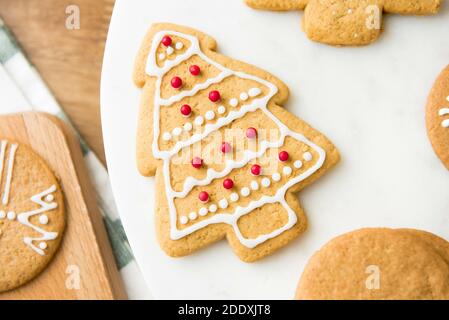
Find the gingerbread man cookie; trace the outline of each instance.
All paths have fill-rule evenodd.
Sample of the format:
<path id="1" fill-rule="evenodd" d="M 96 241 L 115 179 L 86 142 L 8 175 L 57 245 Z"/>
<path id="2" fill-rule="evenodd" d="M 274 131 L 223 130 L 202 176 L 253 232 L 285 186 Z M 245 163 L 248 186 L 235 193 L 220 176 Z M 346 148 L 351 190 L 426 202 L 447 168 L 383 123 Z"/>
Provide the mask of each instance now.
<path id="1" fill-rule="evenodd" d="M 27 146 L 6 140 L 0 140 L 0 292 L 13 289 L 28 282 L 41 272 L 50 261 L 58 248 L 65 225 L 64 204 L 62 192 L 54 175 L 42 159 Z"/>
<path id="2" fill-rule="evenodd" d="M 339 160 L 339 154 L 333 145 L 321 134 L 280 106 L 288 99 L 288 89 L 282 82 L 266 72 L 216 53 L 216 43 L 211 37 L 190 28 L 169 24 L 154 24 L 147 34 L 137 58 L 134 76 L 135 84 L 142 89 L 142 96 L 137 139 L 137 164 L 143 176 L 156 176 L 156 216 L 157 236 L 163 250 L 171 256 L 185 256 L 225 237 L 237 255 L 244 261 L 255 261 L 285 245 L 306 229 L 306 218 L 294 194 L 321 176 Z"/>
<path id="3" fill-rule="evenodd" d="M 244 0 L 248 5 L 256 9 L 275 10 L 304 10 L 303 28 L 310 39 L 314 41 L 339 46 L 349 46 L 366 45 L 372 43 L 379 37 L 382 25 L 382 12 L 406 15 L 423 15 L 434 14 L 439 11 L 441 0 Z"/>
<path id="4" fill-rule="evenodd" d="M 412 300 L 449 299 L 449 242 L 430 233 L 418 230 L 403 229 L 369 228 L 351 232 L 333 239 L 317 252 L 309 261 L 302 275 L 297 288 L 296 298 L 303 300 L 356 300 Z"/>
<path id="5" fill-rule="evenodd" d="M 439 76 L 430 94 L 426 110 L 426 115 L 427 131 L 433 147 L 435 151 L 446 167 L 449 169 L 449 65 Z"/>

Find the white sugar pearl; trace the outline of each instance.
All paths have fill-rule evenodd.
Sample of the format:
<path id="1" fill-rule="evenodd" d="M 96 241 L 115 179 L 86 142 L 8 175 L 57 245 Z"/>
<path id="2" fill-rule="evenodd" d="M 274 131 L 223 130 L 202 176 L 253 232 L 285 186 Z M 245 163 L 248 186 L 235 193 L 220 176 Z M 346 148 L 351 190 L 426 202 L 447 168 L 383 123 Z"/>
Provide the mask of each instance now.
<path id="1" fill-rule="evenodd" d="M 292 171 L 292 168 L 288 166 L 287 166 L 283 168 L 283 174 L 287 176 L 291 175 Z"/>
<path id="2" fill-rule="evenodd" d="M 244 197 L 248 197 L 250 193 L 250 189 L 247 187 L 245 187 L 241 189 L 240 194 Z"/>
<path id="3" fill-rule="evenodd" d="M 237 202 L 239 199 L 239 195 L 236 193 L 232 193 L 230 196 L 230 200 L 233 202 Z"/>
<path id="4" fill-rule="evenodd" d="M 39 223 L 43 225 L 44 225 L 48 224 L 49 220 L 47 215 L 43 214 L 44 215 L 39 216 Z"/>
<path id="5" fill-rule="evenodd" d="M 249 100 L 248 99 L 249 97 L 247 93 L 246 92 L 242 92 L 240 95 L 240 99 L 243 101 Z"/>
<path id="6" fill-rule="evenodd" d="M 16 216 L 15 212 L 11 211 L 7 213 L 7 218 L 10 220 L 15 220 Z"/>
<path id="7" fill-rule="evenodd" d="M 39 242 L 39 248 L 43 250 L 47 249 L 47 244 L 45 242 L 41 242 L 40 244 Z"/>
<path id="8" fill-rule="evenodd" d="M 214 119 L 215 118 L 215 114 L 214 111 L 210 110 L 206 112 L 205 117 L 208 121 L 209 119 L 209 121 Z"/>
<path id="9" fill-rule="evenodd" d="M 294 167 L 297 169 L 300 169 L 303 165 L 302 161 L 298 160 L 297 159 L 294 163 Z"/>
<path id="10" fill-rule="evenodd" d="M 220 114 L 224 114 L 226 112 L 226 108 L 223 106 L 219 106 L 217 110 L 218 113 Z"/>
<path id="11" fill-rule="evenodd" d="M 189 122 L 185 123 L 183 127 L 184 129 L 184 131 L 188 132 L 192 130 L 193 129 L 193 125 Z"/>
<path id="12" fill-rule="evenodd" d="M 54 195 L 50 194 L 46 196 L 45 199 L 46 202 L 50 202 L 54 201 Z"/>
<path id="13" fill-rule="evenodd" d="M 233 107 L 237 107 L 238 105 L 238 100 L 234 98 L 232 98 L 229 102 L 229 104 Z"/>
<path id="14" fill-rule="evenodd" d="M 202 207 L 199 211 L 199 215 L 202 216 L 206 216 L 208 213 L 208 209 L 204 207 Z"/>
<path id="15" fill-rule="evenodd" d="M 225 199 L 223 199 L 219 201 L 219 204 L 220 208 L 225 209 L 228 207 L 228 201 Z"/>
<path id="16" fill-rule="evenodd" d="M 167 47 L 166 52 L 168 56 L 169 54 L 169 56 L 173 54 L 174 53 L 174 49 L 171 47 Z"/>
<path id="17" fill-rule="evenodd" d="M 188 223 L 188 218 L 185 216 L 181 216 L 180 219 L 180 223 L 184 225 Z"/>
<path id="18" fill-rule="evenodd" d="M 254 191 L 259 189 L 259 185 L 257 181 L 256 182 L 255 180 L 251 182 L 250 186 L 253 191 L 254 189 Z"/>
<path id="19" fill-rule="evenodd" d="M 171 140 L 171 134 L 168 132 L 164 132 L 162 137 L 163 139 L 163 140 L 167 141 Z"/>
<path id="20" fill-rule="evenodd" d="M 182 133 L 182 129 L 179 127 L 177 127 L 173 129 L 172 132 L 173 136 L 178 136 Z"/>
<path id="21" fill-rule="evenodd" d="M 272 178 L 275 182 L 277 182 L 281 180 L 281 176 L 280 174 L 276 172 L 277 173 L 273 173 Z"/>
<path id="22" fill-rule="evenodd" d="M 4 219 L 6 217 L 6 213 L 4 211 L 0 211 L 0 219 Z"/>
<path id="23" fill-rule="evenodd" d="M 261 89 L 257 88 L 251 88 L 248 92 L 249 96 L 251 97 L 255 97 L 261 94 Z"/>
<path id="24" fill-rule="evenodd" d="M 213 204 L 209 206 L 209 211 L 213 213 L 214 213 L 216 212 L 218 208 L 217 209 L 217 205 Z"/>
<path id="25" fill-rule="evenodd" d="M 263 178 L 261 182 L 262 186 L 265 187 L 269 187 L 271 184 L 271 182 L 269 178 Z"/>
<path id="26" fill-rule="evenodd" d="M 204 118 L 201 116 L 199 116 L 195 118 L 195 125 L 197 126 L 201 126 L 204 122 Z"/>
<path id="27" fill-rule="evenodd" d="M 197 218 L 197 214 L 196 212 L 193 212 L 189 213 L 189 219 L 192 220 L 196 220 Z"/>
<path id="28" fill-rule="evenodd" d="M 177 50 L 181 50 L 184 46 L 185 45 L 181 42 L 177 42 L 175 45 L 175 47 Z"/>
<path id="29" fill-rule="evenodd" d="M 159 55 L 159 59 L 161 60 L 165 60 L 165 56 L 166 57 L 164 53 L 160 53 Z"/>
<path id="30" fill-rule="evenodd" d="M 303 155 L 303 159 L 306 161 L 311 161 L 312 159 L 313 158 L 311 153 L 309 152 L 305 152 Z"/>
<path id="31" fill-rule="evenodd" d="M 449 103 L 449 96 L 447 96 L 446 99 Z"/>

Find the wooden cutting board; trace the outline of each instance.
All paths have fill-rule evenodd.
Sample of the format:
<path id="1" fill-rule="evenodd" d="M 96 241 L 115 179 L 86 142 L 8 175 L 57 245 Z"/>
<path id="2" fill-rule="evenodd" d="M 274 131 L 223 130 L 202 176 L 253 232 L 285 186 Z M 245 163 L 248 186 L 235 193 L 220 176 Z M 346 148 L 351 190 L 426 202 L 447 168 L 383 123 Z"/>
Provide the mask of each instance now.
<path id="1" fill-rule="evenodd" d="M 125 299 L 126 295 L 114 258 L 108 239 L 101 215 L 96 204 L 95 193 L 90 183 L 79 144 L 71 129 L 55 117 L 41 113 L 32 112 L 0 117 L 0 137 L 27 144 L 46 161 L 59 179 L 65 196 L 67 225 L 60 248 L 49 265 L 39 276 L 29 283 L 15 290 L 0 294 L 0 299 Z M 72 285 L 79 280 L 79 287 Z"/>

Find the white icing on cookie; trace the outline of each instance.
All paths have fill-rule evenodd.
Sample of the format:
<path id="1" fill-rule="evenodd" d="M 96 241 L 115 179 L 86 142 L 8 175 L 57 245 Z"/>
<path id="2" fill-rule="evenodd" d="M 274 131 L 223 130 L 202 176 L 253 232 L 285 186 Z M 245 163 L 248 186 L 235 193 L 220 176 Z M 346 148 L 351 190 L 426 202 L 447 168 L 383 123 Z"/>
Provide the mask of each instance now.
<path id="1" fill-rule="evenodd" d="M 250 189 L 247 187 L 245 187 L 241 189 L 240 194 L 244 197 L 248 197 L 250 194 Z"/>
<path id="2" fill-rule="evenodd" d="M 154 157 L 163 160 L 163 175 L 170 216 L 170 238 L 175 241 L 211 224 L 224 223 L 231 225 L 239 241 L 248 248 L 253 248 L 259 244 L 264 242 L 281 234 L 295 225 L 297 221 L 296 214 L 288 205 L 285 199 L 285 194 L 289 188 L 312 175 L 323 165 L 326 155 L 324 150 L 300 134 L 291 130 L 268 110 L 268 103 L 278 92 L 278 88 L 273 84 L 256 76 L 228 69 L 209 58 L 201 51 L 198 39 L 193 36 L 168 30 L 158 32 L 154 37 L 146 67 L 147 75 L 156 77 L 153 124 L 154 136 L 152 151 Z M 185 198 L 194 187 L 208 185 L 214 180 L 224 177 L 234 169 L 242 167 L 252 160 L 264 154 L 268 148 L 278 148 L 283 145 L 287 135 L 307 145 L 317 153 L 317 159 L 315 164 L 280 187 L 273 196 L 264 196 L 255 201 L 251 201 L 247 207 L 238 206 L 232 214 L 227 213 L 217 214 L 183 229 L 179 230 L 176 225 L 177 211 L 174 202 L 175 198 Z M 175 192 L 171 186 L 170 176 L 170 159 L 183 148 L 200 141 L 213 132 L 237 119 L 242 118 L 245 114 L 259 109 L 278 126 L 280 133 L 280 140 L 272 142 L 261 140 L 258 152 L 245 150 L 241 161 L 227 160 L 225 167 L 220 173 L 212 169 L 208 169 L 206 178 L 199 180 L 189 176 L 185 181 L 183 191 Z M 269 93 L 261 98 L 255 99 L 248 105 L 243 105 L 237 110 L 233 110 L 225 117 L 220 118 L 213 124 L 206 124 L 201 133 L 195 134 L 185 141 L 178 141 L 172 149 L 163 151 L 159 148 L 158 138 L 160 133 L 160 107 L 169 107 L 187 97 L 191 97 L 215 84 L 219 83 L 231 75 L 239 78 L 253 81 L 268 89 Z M 204 83 L 195 85 L 191 90 L 183 90 L 167 99 L 161 98 L 161 85 L 164 75 L 174 67 L 196 54 L 202 60 L 221 71 L 216 77 L 207 79 Z M 240 232 L 237 222 L 239 218 L 268 203 L 280 203 L 288 213 L 288 222 L 280 228 L 268 234 L 261 235 L 254 239 L 247 239 Z M 166 62 L 162 68 L 155 63 L 155 51 L 158 47 L 163 36 L 168 34 L 175 35 L 189 41 L 190 45 L 185 52 Z M 259 96 L 262 92 L 260 88 L 251 88 L 247 94 L 252 97 Z M 265 177 L 261 182 L 264 187 L 270 187 L 271 181 Z M 239 201 L 238 193 L 231 193 L 230 200 L 234 202 Z M 234 98 L 229 101 L 230 105 L 238 106 L 238 101 Z M 200 208 L 200 212 L 207 214 L 207 208 Z M 199 126 L 203 124 L 204 118 L 198 125 L 197 118 L 194 123 Z"/>
<path id="3" fill-rule="evenodd" d="M 184 46 L 185 45 L 181 42 L 177 42 L 175 45 L 176 50 L 181 50 Z"/>
<path id="4" fill-rule="evenodd" d="M 240 95 L 240 99 L 243 101 L 247 101 L 249 99 L 249 95 L 245 92 L 242 92 Z"/>
<path id="5" fill-rule="evenodd" d="M 219 201 L 219 204 L 220 208 L 225 209 L 228 207 L 228 201 L 225 199 L 223 199 Z"/>
<path id="6" fill-rule="evenodd" d="M 202 216 L 206 216 L 208 213 L 208 209 L 204 207 L 202 207 L 199 211 L 199 215 Z"/>
<path id="7" fill-rule="evenodd" d="M 210 120 L 209 121 L 214 119 L 215 118 L 215 114 L 214 111 L 210 110 L 206 112 L 205 116 L 206 120 Z"/>
<path id="8" fill-rule="evenodd" d="M 217 110 L 218 113 L 220 114 L 224 114 L 226 112 L 226 108 L 223 106 L 219 106 Z"/>
<path id="9" fill-rule="evenodd" d="M 280 174 L 276 172 L 277 173 L 273 173 L 272 177 L 273 181 L 277 182 L 281 180 L 281 176 Z"/>
<path id="10" fill-rule="evenodd" d="M 6 174 L 6 180 L 3 191 L 3 196 L 2 201 L 3 205 L 7 205 L 9 201 L 9 197 L 10 193 L 12 177 L 14 169 L 15 156 L 18 145 L 16 144 L 12 144 L 10 148 L 9 154 L 8 163 Z M 1 178 L 3 172 L 5 152 L 7 143 L 6 141 L 2 141 L 1 151 L 0 158 L 0 176 Z M 2 181 L 0 177 L 0 186 Z"/>
<path id="11" fill-rule="evenodd" d="M 439 116 L 444 116 L 449 115 L 449 108 L 441 108 L 439 111 Z M 441 124 L 443 126 L 441 127 L 448 128 L 449 126 L 449 119 L 444 119 L 446 120 L 443 120 Z M 448 98 L 449 100 L 449 97 Z"/>
<path id="12" fill-rule="evenodd" d="M 189 219 L 192 220 L 196 220 L 197 218 L 198 217 L 196 212 L 190 212 L 189 215 Z"/>
<path id="13" fill-rule="evenodd" d="M 288 176 L 292 174 L 292 168 L 288 166 L 287 166 L 283 168 L 283 174 L 286 176 Z"/>
<path id="14" fill-rule="evenodd" d="M 303 159 L 308 162 L 312 160 L 313 158 L 312 154 L 309 152 L 305 152 L 303 155 Z"/>
<path id="15" fill-rule="evenodd" d="M 259 185 L 257 181 L 253 180 L 253 182 L 252 180 L 250 186 L 253 191 L 257 191 L 259 189 Z"/>
<path id="16" fill-rule="evenodd" d="M 229 101 L 230 106 L 235 107 L 237 107 L 239 103 L 238 100 L 239 99 L 233 98 Z"/>
<path id="17" fill-rule="evenodd" d="M 300 169 L 303 165 L 302 161 L 301 160 L 297 160 L 294 162 L 294 166 L 296 169 Z"/>
<path id="18" fill-rule="evenodd" d="M 209 212 L 214 213 L 216 212 L 218 208 L 217 209 L 217 205 L 213 204 L 209 206 Z"/>

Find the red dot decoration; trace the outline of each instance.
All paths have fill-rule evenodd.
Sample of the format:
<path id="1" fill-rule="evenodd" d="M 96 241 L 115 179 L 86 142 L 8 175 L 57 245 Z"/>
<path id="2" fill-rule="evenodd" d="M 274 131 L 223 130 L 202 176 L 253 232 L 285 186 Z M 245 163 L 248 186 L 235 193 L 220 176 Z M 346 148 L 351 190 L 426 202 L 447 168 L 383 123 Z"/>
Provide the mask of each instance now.
<path id="1" fill-rule="evenodd" d="M 178 89 L 182 87 L 183 82 L 181 78 L 177 76 L 176 76 L 171 79 L 171 86 L 176 89 Z"/>
<path id="2" fill-rule="evenodd" d="M 203 191 L 199 193 L 199 200 L 202 202 L 208 202 L 209 200 L 209 194 L 207 192 Z"/>
<path id="3" fill-rule="evenodd" d="M 203 164 L 203 160 L 199 157 L 195 157 L 193 158 L 191 163 L 193 167 L 197 169 L 201 168 Z"/>
<path id="4" fill-rule="evenodd" d="M 232 150 L 232 146 L 227 142 L 223 142 L 221 148 L 222 153 L 228 153 Z"/>
<path id="5" fill-rule="evenodd" d="M 287 161 L 289 159 L 289 155 L 287 151 L 281 151 L 279 154 L 279 160 L 283 162 Z"/>
<path id="6" fill-rule="evenodd" d="M 189 72 L 194 76 L 198 76 L 201 72 L 201 70 L 199 66 L 197 65 L 193 65 L 189 67 Z"/>
<path id="7" fill-rule="evenodd" d="M 220 93 L 218 92 L 220 91 L 214 90 L 209 93 L 209 97 L 210 101 L 215 102 L 216 102 L 220 101 L 221 97 Z"/>
<path id="8" fill-rule="evenodd" d="M 259 176 L 260 175 L 262 170 L 260 165 L 255 164 L 255 166 L 254 164 L 251 168 L 251 173 L 256 176 Z"/>
<path id="9" fill-rule="evenodd" d="M 246 134 L 247 138 L 252 139 L 256 138 L 257 136 L 257 130 L 255 128 L 251 127 L 246 130 Z"/>
<path id="10" fill-rule="evenodd" d="M 186 104 L 184 105 L 180 108 L 181 115 L 186 116 L 186 117 L 191 115 L 192 110 L 190 106 Z"/>
<path id="11" fill-rule="evenodd" d="M 223 187 L 226 189 L 232 189 L 234 185 L 234 183 L 232 179 L 225 179 L 223 182 Z"/>
<path id="12" fill-rule="evenodd" d="M 172 38 L 169 36 L 164 36 L 161 41 L 163 45 L 167 47 L 171 46 L 172 42 Z"/>

